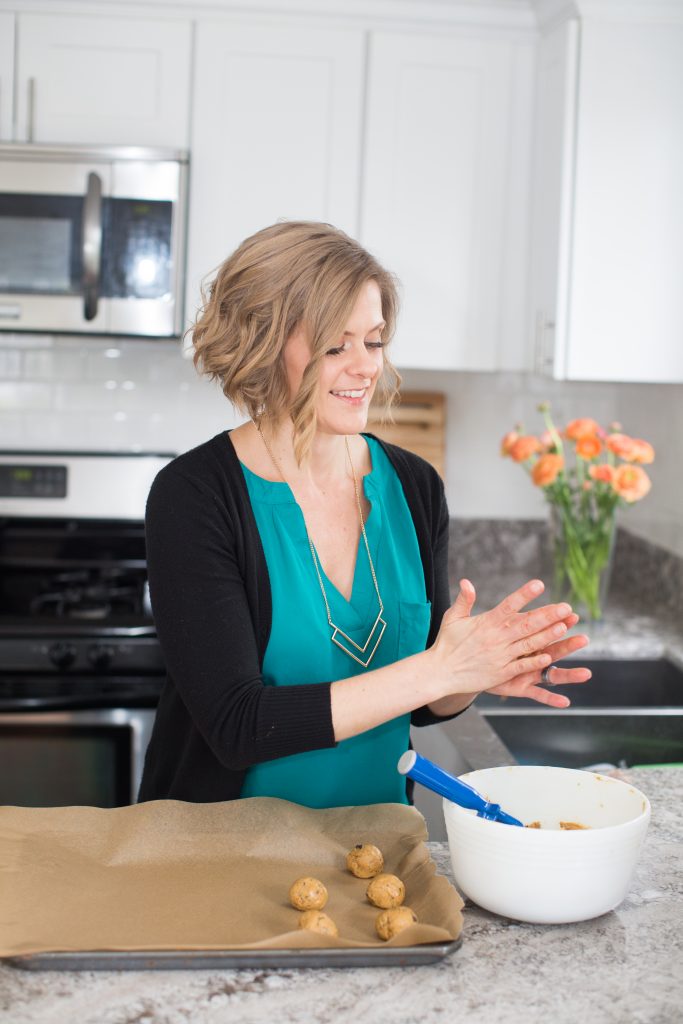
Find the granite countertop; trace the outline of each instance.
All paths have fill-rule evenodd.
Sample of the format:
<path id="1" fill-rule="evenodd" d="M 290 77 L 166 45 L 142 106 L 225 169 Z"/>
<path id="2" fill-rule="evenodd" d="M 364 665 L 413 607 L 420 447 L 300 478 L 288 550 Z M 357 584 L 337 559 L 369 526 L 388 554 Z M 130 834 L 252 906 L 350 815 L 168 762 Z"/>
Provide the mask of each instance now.
<path id="1" fill-rule="evenodd" d="M 666 658 L 683 668 L 683 630 L 679 621 L 672 616 L 643 609 L 639 609 L 629 602 L 612 600 L 607 608 L 604 619 L 596 623 L 580 625 L 575 629 L 581 629 L 589 635 L 591 643 L 586 650 L 586 657 L 597 658 L 647 659 Z"/>
<path id="2" fill-rule="evenodd" d="M 158 972 L 25 972 L 0 964 L 0 1020 L 13 1024 L 204 1024 L 272 1022 L 392 1024 L 460 1019 L 470 1024 L 573 1024 L 581 1018 L 593 1024 L 672 1024 L 680 1019 L 683 996 L 683 960 L 680 955 L 683 902 L 683 871 L 680 852 L 683 835 L 683 768 L 622 771 L 620 776 L 645 792 L 652 802 L 652 821 L 628 897 L 618 909 L 592 921 L 569 925 L 543 926 L 511 922 L 472 906 L 466 906 L 463 947 L 437 964 L 412 968 L 243 970 Z M 447 845 L 435 842 L 429 845 L 440 872 L 450 874 Z"/>
<path id="3" fill-rule="evenodd" d="M 658 607 L 646 603 L 640 604 L 632 594 L 611 594 L 602 619 L 596 622 L 579 622 L 572 632 L 585 632 L 590 637 L 590 645 L 574 657 L 636 659 L 667 658 L 683 668 L 683 622 L 672 610 L 664 606 Z M 503 597 L 517 589 L 531 575 L 515 570 L 499 573 L 493 580 L 484 580 L 478 588 L 478 597 L 475 612 L 484 611 L 495 606 Z M 457 582 L 451 579 L 452 594 L 457 595 Z M 547 603 L 551 598 L 545 594 L 536 604 Z"/>

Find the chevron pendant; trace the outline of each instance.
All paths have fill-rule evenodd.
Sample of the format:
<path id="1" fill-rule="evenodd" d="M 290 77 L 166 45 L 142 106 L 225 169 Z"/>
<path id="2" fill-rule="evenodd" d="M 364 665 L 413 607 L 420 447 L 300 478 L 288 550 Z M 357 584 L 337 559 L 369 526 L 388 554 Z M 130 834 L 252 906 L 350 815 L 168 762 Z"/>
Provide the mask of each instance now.
<path id="1" fill-rule="evenodd" d="M 382 616 L 381 608 L 365 643 L 362 647 L 357 644 L 342 630 L 330 620 L 330 625 L 333 630 L 331 639 L 340 649 L 364 668 L 368 667 L 377 649 L 386 628 L 386 623 Z M 361 655 L 365 655 L 369 647 L 372 647 L 365 661 Z M 358 654 L 354 653 L 343 641 L 347 642 Z"/>

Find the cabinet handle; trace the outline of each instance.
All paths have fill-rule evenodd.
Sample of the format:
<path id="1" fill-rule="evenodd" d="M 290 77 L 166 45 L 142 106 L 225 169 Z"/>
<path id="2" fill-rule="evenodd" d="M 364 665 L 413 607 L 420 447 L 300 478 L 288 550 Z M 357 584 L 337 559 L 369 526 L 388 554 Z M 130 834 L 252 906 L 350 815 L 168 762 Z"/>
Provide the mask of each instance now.
<path id="1" fill-rule="evenodd" d="M 538 310 L 536 314 L 535 335 L 535 371 L 539 374 L 546 374 L 552 370 L 554 358 L 554 354 L 552 350 L 549 351 L 548 340 L 549 334 L 554 332 L 556 325 L 554 320 L 549 319 L 542 310 Z"/>
<path id="2" fill-rule="evenodd" d="M 36 80 L 33 76 L 28 79 L 28 93 L 27 116 L 27 138 L 28 142 L 34 142 L 35 113 L 36 85 Z"/>
<path id="3" fill-rule="evenodd" d="M 102 179 L 94 172 L 90 172 L 88 176 L 87 190 L 84 198 L 82 244 L 84 311 L 84 317 L 88 322 L 97 316 L 100 281 L 102 237 Z"/>

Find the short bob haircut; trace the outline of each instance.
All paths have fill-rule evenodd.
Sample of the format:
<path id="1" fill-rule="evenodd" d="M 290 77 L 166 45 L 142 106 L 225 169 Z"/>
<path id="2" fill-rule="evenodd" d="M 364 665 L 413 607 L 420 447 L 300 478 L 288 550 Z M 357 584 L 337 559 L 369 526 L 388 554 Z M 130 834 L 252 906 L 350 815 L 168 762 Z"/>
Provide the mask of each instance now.
<path id="1" fill-rule="evenodd" d="M 299 463 L 306 459 L 315 431 L 318 370 L 325 351 L 338 343 L 360 291 L 367 280 L 375 280 L 379 288 L 386 327 L 381 334 L 387 343 L 394 333 L 398 308 L 397 280 L 357 242 L 332 225 L 317 222 L 287 221 L 268 226 L 245 240 L 218 268 L 207 289 L 202 288 L 203 303 L 192 329 L 195 368 L 220 384 L 224 395 L 241 411 L 256 421 L 277 420 L 288 413 L 294 424 L 294 450 Z M 304 323 L 312 353 L 298 393 L 290 399 L 282 354 L 289 336 Z M 398 393 L 401 378 L 386 356 L 384 347 L 384 368 L 377 386 L 383 400 L 385 418 Z"/>

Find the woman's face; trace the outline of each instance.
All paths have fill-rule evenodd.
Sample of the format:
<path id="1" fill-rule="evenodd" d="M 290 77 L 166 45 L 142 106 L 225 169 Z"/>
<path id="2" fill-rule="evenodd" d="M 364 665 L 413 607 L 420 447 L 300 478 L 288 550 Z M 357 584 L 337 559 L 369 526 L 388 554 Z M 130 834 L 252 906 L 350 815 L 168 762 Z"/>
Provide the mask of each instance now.
<path id="1" fill-rule="evenodd" d="M 382 317 L 381 292 L 375 280 L 370 279 L 363 285 L 341 337 L 332 344 L 323 357 L 318 383 L 317 426 L 319 431 L 335 434 L 353 434 L 362 431 L 366 426 L 370 401 L 383 368 L 383 358 L 381 332 L 385 325 Z M 310 360 L 310 350 L 304 327 L 299 327 L 288 339 L 283 354 L 285 368 L 292 398 L 298 392 L 304 371 Z"/>

